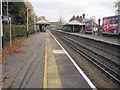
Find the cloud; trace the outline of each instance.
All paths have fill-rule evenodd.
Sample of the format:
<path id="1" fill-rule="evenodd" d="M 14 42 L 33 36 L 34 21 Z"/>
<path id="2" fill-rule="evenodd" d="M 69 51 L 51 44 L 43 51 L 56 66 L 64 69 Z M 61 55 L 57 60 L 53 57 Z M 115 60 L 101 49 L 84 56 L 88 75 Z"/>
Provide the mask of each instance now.
<path id="1" fill-rule="evenodd" d="M 97 19 L 100 18 L 113 15 L 116 13 L 114 13 L 115 9 L 114 6 L 114 2 L 118 1 L 116 0 L 72 0 L 74 1 L 66 0 L 30 0 L 30 1 L 35 9 L 35 11 L 38 16 L 42 16 L 42 15 L 46 17 L 46 18 L 51 21 L 55 21 L 60 17 L 58 16 L 62 16 L 67 22 L 73 15 L 79 15 L 79 16 L 83 14 L 84 12 L 86 15 L 86 17 L 96 16 Z"/>

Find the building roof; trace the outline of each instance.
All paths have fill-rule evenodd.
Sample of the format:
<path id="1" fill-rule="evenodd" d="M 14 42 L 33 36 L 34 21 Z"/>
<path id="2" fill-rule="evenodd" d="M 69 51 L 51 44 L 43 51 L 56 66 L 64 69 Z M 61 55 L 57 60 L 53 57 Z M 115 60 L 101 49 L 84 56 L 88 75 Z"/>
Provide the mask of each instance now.
<path id="1" fill-rule="evenodd" d="M 41 21 L 37 21 L 36 24 L 45 24 L 50 25 L 50 22 L 47 20 L 39 20 Z"/>
<path id="2" fill-rule="evenodd" d="M 39 17 L 39 21 L 36 22 L 36 24 L 43 24 L 50 25 L 50 22 L 47 20 L 46 20 L 44 16 L 40 16 L 42 17 Z"/>
<path id="3" fill-rule="evenodd" d="M 73 20 L 71 21 L 64 25 L 82 25 L 84 24 L 76 20 Z"/>

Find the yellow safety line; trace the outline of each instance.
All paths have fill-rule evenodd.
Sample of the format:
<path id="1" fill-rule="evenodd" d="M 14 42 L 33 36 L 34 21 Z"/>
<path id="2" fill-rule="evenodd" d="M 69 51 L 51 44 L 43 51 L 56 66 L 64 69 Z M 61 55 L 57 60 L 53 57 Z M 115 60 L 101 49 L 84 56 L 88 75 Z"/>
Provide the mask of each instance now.
<path id="1" fill-rule="evenodd" d="M 52 52 L 53 49 L 52 48 L 50 41 L 48 37 L 48 31 L 46 34 L 46 48 L 45 57 L 44 72 L 44 85 L 43 86 L 44 90 L 46 90 L 46 88 L 62 88 L 62 86 L 59 74 L 56 63 L 55 58 Z"/>
<path id="2" fill-rule="evenodd" d="M 45 54 L 45 58 L 44 71 L 44 83 L 43 88 L 47 88 L 47 57 L 48 57 L 47 53 L 47 49 L 48 45 L 47 47 L 48 43 L 47 45 L 48 37 L 47 32 L 46 34 L 46 45 L 45 52 L 46 50 Z"/>

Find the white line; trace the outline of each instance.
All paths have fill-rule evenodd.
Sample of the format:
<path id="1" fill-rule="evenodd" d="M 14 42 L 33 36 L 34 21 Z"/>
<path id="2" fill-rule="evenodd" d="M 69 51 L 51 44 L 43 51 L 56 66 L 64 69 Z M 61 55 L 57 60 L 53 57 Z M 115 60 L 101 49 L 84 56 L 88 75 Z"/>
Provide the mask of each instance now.
<path id="1" fill-rule="evenodd" d="M 67 54 L 62 50 L 53 50 L 53 53 L 56 54 Z"/>
<path id="2" fill-rule="evenodd" d="M 96 88 L 90 80 L 80 68 L 73 59 L 67 52 L 63 47 L 58 41 L 52 34 L 53 33 L 50 33 L 55 40 L 60 46 L 64 51 L 69 58 L 75 66 L 80 73 L 90 86 L 92 88 L 95 90 L 98 90 Z"/>

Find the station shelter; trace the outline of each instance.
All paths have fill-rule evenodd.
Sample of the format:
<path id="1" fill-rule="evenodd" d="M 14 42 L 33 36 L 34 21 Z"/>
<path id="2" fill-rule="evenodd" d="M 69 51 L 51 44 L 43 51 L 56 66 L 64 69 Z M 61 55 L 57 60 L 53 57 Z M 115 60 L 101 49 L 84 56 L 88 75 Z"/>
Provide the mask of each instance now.
<path id="1" fill-rule="evenodd" d="M 38 21 L 37 20 L 36 24 L 38 27 L 38 32 L 45 32 L 47 30 L 47 26 L 51 25 L 49 24 L 51 23 L 47 20 L 43 20 L 45 19 Z"/>
<path id="2" fill-rule="evenodd" d="M 66 28 L 63 30 L 70 32 L 80 32 L 84 26 L 84 24 L 76 20 L 73 20 L 71 21 L 66 24 L 64 24 L 64 28 Z"/>

